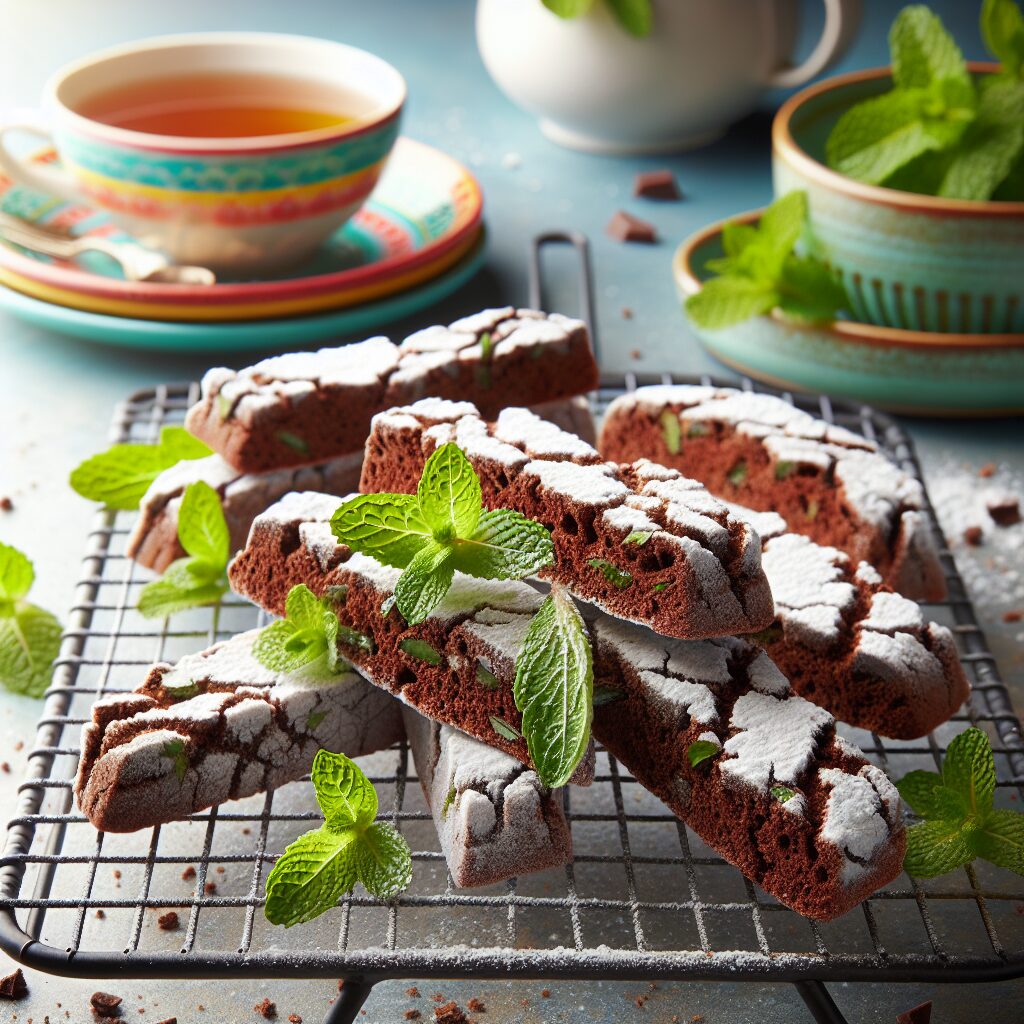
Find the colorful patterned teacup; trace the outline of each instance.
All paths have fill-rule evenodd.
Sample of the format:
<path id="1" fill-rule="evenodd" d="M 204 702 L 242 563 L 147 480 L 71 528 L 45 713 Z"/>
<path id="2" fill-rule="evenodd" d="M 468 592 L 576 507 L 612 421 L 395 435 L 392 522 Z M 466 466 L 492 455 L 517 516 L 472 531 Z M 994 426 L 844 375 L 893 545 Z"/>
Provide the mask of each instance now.
<path id="1" fill-rule="evenodd" d="M 255 274 L 298 262 L 311 253 L 361 206 L 373 189 L 396 139 L 407 88 L 399 72 L 377 56 L 342 44 L 306 37 L 257 33 L 210 33 L 156 38 L 109 49 L 65 67 L 48 83 L 45 100 L 53 121 L 52 139 L 60 156 L 60 166 L 34 163 L 10 150 L 7 137 L 18 130 L 48 137 L 51 133 L 33 124 L 8 125 L 0 130 L 0 169 L 12 179 L 63 199 L 82 202 L 107 210 L 115 221 L 145 246 L 163 251 L 179 262 L 206 265 L 226 274 Z M 190 73 L 260 74 L 300 78 L 334 97 L 343 96 L 349 120 L 324 127 L 273 135 L 198 137 L 150 133 L 114 126 L 82 115 L 90 100 L 112 89 Z"/>

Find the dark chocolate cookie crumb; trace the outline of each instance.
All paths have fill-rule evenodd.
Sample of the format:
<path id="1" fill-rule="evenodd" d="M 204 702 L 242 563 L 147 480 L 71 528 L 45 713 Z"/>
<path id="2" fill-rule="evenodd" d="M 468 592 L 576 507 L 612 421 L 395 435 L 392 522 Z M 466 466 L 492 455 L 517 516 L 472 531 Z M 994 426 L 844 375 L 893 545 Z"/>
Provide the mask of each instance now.
<path id="1" fill-rule="evenodd" d="M 171 1017 L 157 1023 L 160 1024 L 177 1024 L 177 1017 Z"/>
<path id="2" fill-rule="evenodd" d="M 6 774 L 10 774 L 11 770 L 11 765 L 5 761 L 0 764 L 0 771 Z"/>
<path id="3" fill-rule="evenodd" d="M 1024 610 L 1018 609 L 1014 609 L 1003 612 L 1002 619 L 1003 623 L 1013 623 L 1020 622 L 1024 616 Z"/>
<path id="4" fill-rule="evenodd" d="M 673 172 L 668 169 L 657 169 L 652 171 L 636 173 L 634 180 L 634 195 L 638 197 L 663 200 L 677 200 L 681 198 L 681 194 Z"/>
<path id="5" fill-rule="evenodd" d="M 968 526 L 963 533 L 963 538 L 966 544 L 970 546 L 981 546 L 983 539 L 983 532 L 980 526 Z"/>
<path id="6" fill-rule="evenodd" d="M 0 497 L 0 511 L 8 512 L 12 511 L 14 507 L 12 499 L 8 496 Z"/>
<path id="7" fill-rule="evenodd" d="M 97 909 L 95 913 L 95 918 L 102 920 L 106 918 L 105 910 L 101 909 Z"/>
<path id="8" fill-rule="evenodd" d="M 19 967 L 10 975 L 0 978 L 0 999 L 9 1000 L 19 1000 L 25 998 L 28 994 L 28 988 L 22 971 Z"/>
<path id="9" fill-rule="evenodd" d="M 265 996 L 264 999 L 253 1007 L 254 1012 L 267 1019 L 275 1019 L 277 1015 L 276 1005 L 267 998 Z"/>
<path id="10" fill-rule="evenodd" d="M 896 1024 L 929 1024 L 931 1019 L 932 1001 L 929 1000 L 896 1016 Z"/>
<path id="11" fill-rule="evenodd" d="M 169 931 L 173 931 L 178 929 L 180 925 L 179 916 L 175 911 L 170 911 L 158 917 L 158 925 L 161 930 Z"/>
<path id="12" fill-rule="evenodd" d="M 1021 516 L 1019 499 L 1012 495 L 1001 495 L 990 499 L 986 503 L 986 507 L 990 516 L 995 523 L 1002 527 L 1014 525 L 1021 521 Z"/>
<path id="13" fill-rule="evenodd" d="M 420 998 L 420 993 L 417 987 L 411 987 L 406 990 L 406 995 L 412 998 Z"/>
<path id="14" fill-rule="evenodd" d="M 421 1012 L 417 1009 L 411 1009 L 404 1012 L 404 1019 L 409 1020 L 417 1020 L 421 1018 Z"/>
<path id="15" fill-rule="evenodd" d="M 546 999 L 551 997 L 551 993 L 550 989 L 543 989 L 541 992 L 541 997 Z"/>
<path id="16" fill-rule="evenodd" d="M 446 997 L 442 993 L 437 992 L 437 993 L 432 994 L 431 998 L 434 1002 L 441 1003 L 445 1002 Z"/>
<path id="17" fill-rule="evenodd" d="M 451 1001 L 436 1008 L 434 1012 L 437 1024 L 467 1024 L 467 1019 L 465 1014 L 455 1001 Z"/>
<path id="18" fill-rule="evenodd" d="M 122 997 L 102 992 L 96 992 L 90 998 L 90 1005 L 95 1015 L 102 1018 L 112 1018 L 121 1016 L 120 1008 L 122 1001 Z"/>
<path id="19" fill-rule="evenodd" d="M 182 873 L 182 880 L 189 881 L 195 879 L 196 875 L 196 871 L 195 867 L 190 865 Z"/>
<path id="20" fill-rule="evenodd" d="M 467 1002 L 467 1008 L 472 1012 L 486 1012 L 486 1006 L 479 998 L 473 997 Z"/>
<path id="21" fill-rule="evenodd" d="M 978 472 L 979 477 L 984 478 L 989 478 L 993 476 L 996 471 L 995 463 L 989 462 L 981 466 Z"/>
<path id="22" fill-rule="evenodd" d="M 293 1013 L 289 1015 L 288 1020 L 289 1024 L 302 1024 L 302 1018 L 299 1014 Z"/>
<path id="23" fill-rule="evenodd" d="M 204 890 L 207 895 L 212 895 L 216 894 L 217 890 L 217 885 L 214 881 L 209 881 L 205 883 Z"/>

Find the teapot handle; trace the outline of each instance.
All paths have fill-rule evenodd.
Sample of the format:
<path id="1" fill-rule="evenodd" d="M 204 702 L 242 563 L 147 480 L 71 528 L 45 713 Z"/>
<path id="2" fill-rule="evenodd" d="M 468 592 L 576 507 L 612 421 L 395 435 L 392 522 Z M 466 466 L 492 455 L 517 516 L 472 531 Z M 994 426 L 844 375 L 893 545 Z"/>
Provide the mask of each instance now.
<path id="1" fill-rule="evenodd" d="M 860 25 L 862 10 L 861 0 L 824 0 L 825 12 L 825 22 L 820 38 L 811 53 L 803 62 L 794 66 L 787 63 L 770 74 L 765 84 L 773 87 L 790 88 L 804 84 L 834 62 L 848 47 Z"/>

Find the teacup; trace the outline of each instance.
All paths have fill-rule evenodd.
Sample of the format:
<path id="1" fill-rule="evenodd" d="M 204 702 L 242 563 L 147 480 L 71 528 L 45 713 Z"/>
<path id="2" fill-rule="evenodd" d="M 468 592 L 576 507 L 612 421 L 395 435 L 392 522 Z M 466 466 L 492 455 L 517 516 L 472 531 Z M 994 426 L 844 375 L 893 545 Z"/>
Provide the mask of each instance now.
<path id="1" fill-rule="evenodd" d="M 153 38 L 100 52 L 60 69 L 47 84 L 44 103 L 52 117 L 53 133 L 38 125 L 22 123 L 0 127 L 0 169 L 13 180 L 57 197 L 100 208 L 143 245 L 162 251 L 178 262 L 205 265 L 227 275 L 253 275 L 295 263 L 309 255 L 362 205 L 374 188 L 397 136 L 407 88 L 399 72 L 379 57 L 343 44 L 308 37 L 258 33 L 206 33 Z M 111 90 L 144 89 L 146 82 L 190 74 L 282 76 L 344 99 L 347 121 L 272 135 L 177 135 L 135 130 L 107 123 L 82 112 Z M 52 139 L 60 164 L 40 162 L 10 151 L 7 138 L 17 130 Z"/>

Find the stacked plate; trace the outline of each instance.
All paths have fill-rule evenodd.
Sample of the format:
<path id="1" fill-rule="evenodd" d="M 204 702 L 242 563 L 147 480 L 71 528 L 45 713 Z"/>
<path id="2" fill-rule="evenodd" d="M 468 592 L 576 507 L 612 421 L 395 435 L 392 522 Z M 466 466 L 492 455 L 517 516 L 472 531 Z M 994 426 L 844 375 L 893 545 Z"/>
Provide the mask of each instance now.
<path id="1" fill-rule="evenodd" d="M 270 347 L 323 340 L 337 334 L 362 332 L 427 307 L 457 289 L 480 268 L 483 247 L 482 196 L 478 182 L 462 164 L 434 148 L 405 138 L 398 140 L 383 177 L 367 204 L 329 240 L 313 261 L 278 277 L 247 281 L 224 281 L 212 286 L 127 282 L 110 259 L 94 253 L 69 263 L 35 254 L 9 243 L 0 244 L 0 306 L 27 320 L 78 336 L 110 343 L 169 349 Z M 0 210 L 78 235 L 98 235 L 127 240 L 102 212 L 49 197 L 0 178 Z M 36 159 L 53 160 L 53 152 L 42 152 Z"/>

